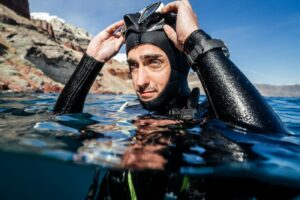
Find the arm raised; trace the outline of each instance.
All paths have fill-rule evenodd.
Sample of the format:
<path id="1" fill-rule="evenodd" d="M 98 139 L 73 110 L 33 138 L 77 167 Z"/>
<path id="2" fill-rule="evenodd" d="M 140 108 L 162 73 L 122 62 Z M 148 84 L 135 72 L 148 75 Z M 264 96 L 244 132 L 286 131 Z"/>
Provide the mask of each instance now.
<path id="1" fill-rule="evenodd" d="M 216 45 L 216 40 L 212 40 L 211 37 L 201 30 L 199 28 L 197 16 L 194 13 L 188 0 L 184 0 L 169 3 L 162 11 L 163 13 L 173 12 L 177 13 L 176 31 L 169 26 L 165 26 L 164 29 L 170 40 L 173 41 L 177 48 L 185 52 L 188 57 L 193 53 L 193 68 L 196 72 L 203 86 L 209 102 L 217 118 L 229 124 L 246 128 L 261 132 L 276 133 L 287 133 L 285 126 L 271 107 L 247 78 L 229 58 L 224 55 L 221 46 Z M 203 52 L 203 49 L 209 49 Z"/>
<path id="2" fill-rule="evenodd" d="M 106 61 L 110 59 L 118 52 L 122 45 L 123 39 L 120 32 L 115 32 L 124 25 L 124 21 L 122 20 L 115 23 L 108 27 L 93 38 L 88 46 L 86 53 L 83 56 L 78 66 L 65 86 L 63 90 L 58 99 L 54 108 L 54 112 L 59 113 L 75 113 L 82 112 L 85 100 L 88 93 L 92 85 L 103 66 Z"/>

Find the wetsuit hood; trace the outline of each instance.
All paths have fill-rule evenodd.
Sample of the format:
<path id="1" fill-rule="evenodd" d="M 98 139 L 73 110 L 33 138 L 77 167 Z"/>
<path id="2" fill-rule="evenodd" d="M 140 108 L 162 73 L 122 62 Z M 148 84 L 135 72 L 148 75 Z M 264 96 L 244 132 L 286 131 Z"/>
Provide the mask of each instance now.
<path id="1" fill-rule="evenodd" d="M 172 42 L 168 38 L 161 26 L 161 29 L 151 30 L 147 30 L 144 26 L 139 31 L 138 26 L 135 22 L 138 18 L 140 14 L 136 13 L 123 16 L 127 27 L 127 31 L 125 37 L 126 45 L 126 49 L 127 55 L 130 50 L 142 44 L 151 44 L 156 46 L 163 50 L 166 54 L 169 60 L 171 71 L 168 83 L 158 97 L 150 101 L 145 102 L 140 100 L 141 105 L 146 109 L 150 111 L 166 112 L 171 109 L 175 107 L 183 107 L 185 104 L 190 91 L 188 87 L 187 76 L 190 68 L 186 61 L 185 55 L 176 48 Z M 174 27 L 176 24 L 169 24 Z"/>

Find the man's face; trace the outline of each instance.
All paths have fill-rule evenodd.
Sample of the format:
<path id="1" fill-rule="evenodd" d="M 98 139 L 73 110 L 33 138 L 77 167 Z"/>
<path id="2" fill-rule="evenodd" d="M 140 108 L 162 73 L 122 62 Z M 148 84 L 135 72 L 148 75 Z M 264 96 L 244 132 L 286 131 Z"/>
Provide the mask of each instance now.
<path id="1" fill-rule="evenodd" d="M 163 90 L 166 86 L 169 80 L 171 69 L 168 57 L 160 48 L 154 45 L 150 44 L 142 44 L 130 50 L 128 54 L 128 63 L 130 70 L 133 82 L 134 88 L 140 100 L 144 102 L 150 101 L 158 97 Z"/>

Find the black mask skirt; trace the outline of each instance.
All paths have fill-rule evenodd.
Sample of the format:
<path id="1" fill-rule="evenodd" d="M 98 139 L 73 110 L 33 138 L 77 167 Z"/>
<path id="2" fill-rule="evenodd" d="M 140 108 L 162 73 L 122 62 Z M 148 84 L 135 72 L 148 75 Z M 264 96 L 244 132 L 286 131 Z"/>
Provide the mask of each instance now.
<path id="1" fill-rule="evenodd" d="M 139 100 L 142 106 L 146 109 L 150 111 L 168 112 L 171 108 L 180 108 L 184 106 L 190 92 L 188 85 L 187 78 L 190 68 L 186 61 L 185 55 L 177 49 L 171 41 L 167 37 L 163 30 L 157 30 L 149 32 L 136 32 L 132 30 L 128 30 L 126 34 L 126 49 L 127 55 L 130 50 L 142 44 L 151 44 L 156 46 L 163 50 L 166 54 L 169 60 L 171 67 L 171 72 L 169 80 L 167 84 L 159 96 L 154 99 L 150 101 L 144 102 Z"/>

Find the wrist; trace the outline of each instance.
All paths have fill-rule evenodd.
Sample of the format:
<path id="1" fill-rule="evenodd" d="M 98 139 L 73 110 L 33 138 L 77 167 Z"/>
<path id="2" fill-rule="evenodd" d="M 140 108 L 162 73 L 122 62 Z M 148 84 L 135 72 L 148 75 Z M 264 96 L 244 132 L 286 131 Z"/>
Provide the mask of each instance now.
<path id="1" fill-rule="evenodd" d="M 229 52 L 223 41 L 216 39 L 211 39 L 211 37 L 203 31 L 199 29 L 197 30 L 196 30 L 192 33 L 190 35 L 185 42 L 183 48 L 183 50 L 187 57 L 187 61 L 192 68 L 199 62 L 198 58 L 202 58 L 204 54 L 205 54 L 210 51 L 216 49 L 223 50 L 224 55 L 228 57 L 229 57 Z"/>
<path id="2" fill-rule="evenodd" d="M 102 60 L 97 53 L 97 52 L 94 51 L 89 49 L 90 48 L 88 48 L 85 53 L 87 56 L 99 62 L 104 63 L 105 62 L 103 58 Z"/>
<path id="3" fill-rule="evenodd" d="M 86 51 L 83 55 L 82 59 L 81 57 L 81 62 L 79 63 L 88 63 L 90 65 L 96 65 L 94 66 L 102 65 L 105 63 L 96 59 L 92 56 L 90 56 Z"/>
<path id="4" fill-rule="evenodd" d="M 193 31 L 186 39 L 184 43 L 183 49 L 184 53 L 188 54 L 194 49 L 195 45 L 200 44 L 202 40 L 208 40 L 212 38 L 202 30 L 200 29 L 196 29 L 198 30 Z"/>
<path id="5" fill-rule="evenodd" d="M 183 36 L 181 41 L 182 43 L 182 45 L 186 42 L 189 37 L 190 35 L 191 37 L 191 34 L 200 29 L 199 28 L 198 26 L 194 26 L 192 27 L 188 27 L 190 28 L 185 27 L 184 35 L 183 33 L 182 36 Z"/>

